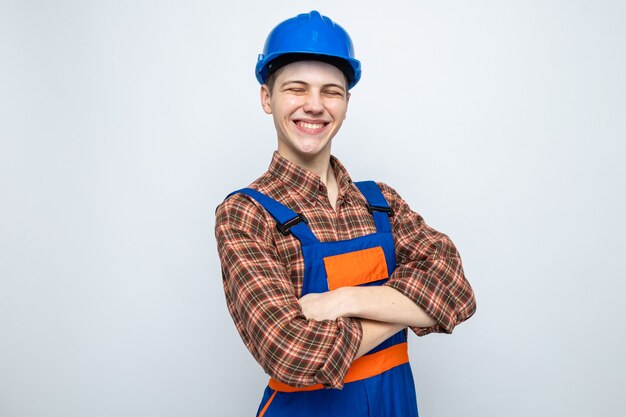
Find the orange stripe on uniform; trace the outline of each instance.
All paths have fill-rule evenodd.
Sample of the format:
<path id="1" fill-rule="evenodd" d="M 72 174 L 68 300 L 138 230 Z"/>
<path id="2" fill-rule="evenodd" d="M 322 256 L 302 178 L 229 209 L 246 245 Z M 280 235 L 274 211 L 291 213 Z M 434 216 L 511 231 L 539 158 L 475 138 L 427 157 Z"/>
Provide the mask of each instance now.
<path id="1" fill-rule="evenodd" d="M 383 279 L 388 278 L 388 270 L 385 256 L 382 247 L 375 247 L 323 258 L 328 280 L 328 286 L 330 290 L 346 286 L 355 286 Z"/>
<path id="2" fill-rule="evenodd" d="M 275 391 L 270 397 L 265 405 L 259 414 L 258 417 L 263 417 L 269 406 L 273 400 L 276 395 L 278 391 Z"/>
<path id="3" fill-rule="evenodd" d="M 363 356 L 353 362 L 344 379 L 344 383 L 348 383 L 364 379 L 378 375 L 390 369 L 408 362 L 408 345 L 405 341 L 375 353 Z M 270 378 L 269 387 L 276 391 L 285 392 L 294 392 L 318 390 L 326 388 L 321 384 L 317 384 L 311 386 L 296 388 Z"/>

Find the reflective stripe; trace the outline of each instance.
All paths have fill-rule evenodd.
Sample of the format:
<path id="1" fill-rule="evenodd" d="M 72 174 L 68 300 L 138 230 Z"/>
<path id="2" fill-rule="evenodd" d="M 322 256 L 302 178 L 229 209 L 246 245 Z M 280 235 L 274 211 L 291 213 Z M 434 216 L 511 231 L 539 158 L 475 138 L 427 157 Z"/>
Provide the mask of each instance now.
<path id="1" fill-rule="evenodd" d="M 408 351 L 408 344 L 404 342 L 392 346 L 388 348 L 375 353 L 363 356 L 353 362 L 344 379 L 344 383 L 353 382 L 375 376 L 395 367 L 403 364 L 409 362 Z M 270 378 L 269 385 L 272 390 L 283 392 L 293 392 L 318 390 L 326 388 L 321 384 L 316 384 L 311 386 L 296 388 Z"/>
<path id="2" fill-rule="evenodd" d="M 328 280 L 328 287 L 330 291 L 341 287 L 350 286 L 355 286 L 388 278 L 388 270 L 384 252 L 381 246 L 325 257 L 323 258 Z"/>

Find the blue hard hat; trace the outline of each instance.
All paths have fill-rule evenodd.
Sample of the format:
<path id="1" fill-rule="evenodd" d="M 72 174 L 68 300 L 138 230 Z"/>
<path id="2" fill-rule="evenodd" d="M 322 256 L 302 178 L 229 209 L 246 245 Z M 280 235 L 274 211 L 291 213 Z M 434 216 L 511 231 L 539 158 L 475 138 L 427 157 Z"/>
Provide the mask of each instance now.
<path id="1" fill-rule="evenodd" d="M 359 81 L 361 74 L 361 64 L 354 56 L 353 44 L 349 35 L 344 29 L 329 18 L 316 11 L 312 11 L 286 20 L 276 26 L 269 34 L 265 44 L 263 54 L 259 54 L 255 72 L 258 82 L 265 85 L 268 75 L 277 69 L 292 62 L 310 59 L 326 62 L 336 66 L 345 74 L 348 81 L 348 89 L 352 88 Z"/>

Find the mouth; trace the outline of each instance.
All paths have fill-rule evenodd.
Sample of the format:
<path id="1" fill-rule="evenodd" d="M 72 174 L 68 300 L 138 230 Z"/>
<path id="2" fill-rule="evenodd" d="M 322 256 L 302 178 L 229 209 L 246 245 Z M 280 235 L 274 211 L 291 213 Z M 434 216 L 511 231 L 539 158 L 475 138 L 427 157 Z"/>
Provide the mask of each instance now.
<path id="1" fill-rule="evenodd" d="M 323 130 L 330 122 L 318 121 L 313 121 L 295 120 L 294 122 L 298 129 L 299 130 L 305 133 L 317 133 Z"/>

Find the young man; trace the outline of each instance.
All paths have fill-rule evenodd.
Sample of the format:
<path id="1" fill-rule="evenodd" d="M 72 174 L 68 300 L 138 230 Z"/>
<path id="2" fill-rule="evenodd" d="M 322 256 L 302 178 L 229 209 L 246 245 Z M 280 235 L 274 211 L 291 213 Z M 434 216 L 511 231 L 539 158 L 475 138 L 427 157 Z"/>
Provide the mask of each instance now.
<path id="1" fill-rule="evenodd" d="M 437 331 L 448 333 L 474 313 L 475 303 L 471 288 L 464 276 L 459 255 L 448 237 L 430 228 L 391 187 L 378 182 L 353 183 L 343 165 L 331 155 L 331 145 L 346 116 L 351 88 L 360 80 L 360 63 L 355 59 L 349 34 L 331 20 L 315 11 L 281 22 L 270 34 L 256 68 L 263 110 L 273 117 L 279 143 L 267 172 L 246 188 L 232 193 L 216 210 L 216 233 L 228 308 L 248 349 L 271 378 L 256 416 L 417 416 L 416 396 L 407 351 L 407 327 L 420 336 Z"/>

